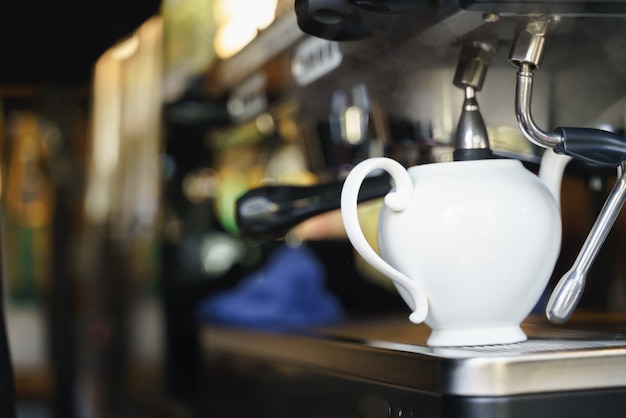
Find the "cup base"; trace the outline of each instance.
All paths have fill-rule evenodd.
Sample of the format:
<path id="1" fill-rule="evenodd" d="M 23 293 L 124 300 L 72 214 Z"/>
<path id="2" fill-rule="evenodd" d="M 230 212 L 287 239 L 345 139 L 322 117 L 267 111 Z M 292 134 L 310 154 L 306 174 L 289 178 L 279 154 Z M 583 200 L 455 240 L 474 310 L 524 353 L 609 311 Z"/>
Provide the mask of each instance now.
<path id="1" fill-rule="evenodd" d="M 432 330 L 427 342 L 427 346 L 473 346 L 503 344 L 515 343 L 527 340 L 527 336 L 522 330 L 519 325 L 504 325 L 498 326 L 449 330 Z"/>

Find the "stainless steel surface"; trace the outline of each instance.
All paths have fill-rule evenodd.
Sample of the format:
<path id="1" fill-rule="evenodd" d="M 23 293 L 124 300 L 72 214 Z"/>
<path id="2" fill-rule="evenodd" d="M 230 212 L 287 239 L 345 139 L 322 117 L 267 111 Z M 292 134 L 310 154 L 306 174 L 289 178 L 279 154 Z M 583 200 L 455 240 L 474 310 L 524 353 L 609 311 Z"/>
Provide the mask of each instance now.
<path id="1" fill-rule="evenodd" d="M 434 348 L 425 346 L 428 331 L 427 327 L 396 319 L 372 321 L 298 333 L 257 331 L 212 327 L 205 329 L 202 334 L 202 342 L 207 358 L 217 361 L 224 356 L 241 356 L 280 366 L 293 366 L 320 373 L 373 382 L 436 395 L 501 396 L 622 387 L 626 386 L 626 375 L 623 371 L 626 360 L 626 340 L 623 329 L 592 322 L 570 328 L 552 327 L 535 318 L 531 318 L 522 325 L 530 340 L 521 343 L 480 347 Z M 597 330 L 588 332 L 586 326 Z"/>
<path id="2" fill-rule="evenodd" d="M 618 170 L 617 181 L 582 247 L 580 252 L 571 269 L 560 279 L 549 300 L 546 309 L 546 314 L 549 320 L 558 324 L 566 322 L 572 314 L 579 301 L 585 286 L 585 282 L 588 272 L 612 227 L 626 199 L 626 163 L 622 162 Z"/>

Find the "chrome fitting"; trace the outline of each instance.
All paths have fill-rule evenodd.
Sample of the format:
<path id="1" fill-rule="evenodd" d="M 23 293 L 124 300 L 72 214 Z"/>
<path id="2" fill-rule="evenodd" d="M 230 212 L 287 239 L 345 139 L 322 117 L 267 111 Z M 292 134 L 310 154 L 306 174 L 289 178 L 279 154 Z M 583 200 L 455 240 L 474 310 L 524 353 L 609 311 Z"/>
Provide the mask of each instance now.
<path id="1" fill-rule="evenodd" d="M 491 62 L 492 55 L 495 53 L 495 47 L 489 43 L 476 41 L 469 44 L 465 45 L 461 51 L 453 81 L 454 85 L 460 88 L 472 87 L 476 91 L 481 91 L 487 71 Z"/>
<path id="2" fill-rule="evenodd" d="M 525 63 L 530 65 L 533 70 L 540 68 L 548 32 L 551 24 L 557 20 L 551 17 L 534 18 L 530 18 L 525 27 L 517 31 L 509 56 L 509 62 L 520 68 Z"/>

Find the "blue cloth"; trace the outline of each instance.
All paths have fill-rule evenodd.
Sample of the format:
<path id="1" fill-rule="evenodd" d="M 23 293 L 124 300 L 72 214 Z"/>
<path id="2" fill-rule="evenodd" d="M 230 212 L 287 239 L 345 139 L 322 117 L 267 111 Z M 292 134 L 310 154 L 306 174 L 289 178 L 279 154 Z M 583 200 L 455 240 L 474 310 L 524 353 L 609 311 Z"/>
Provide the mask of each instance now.
<path id="1" fill-rule="evenodd" d="M 263 268 L 247 277 L 236 287 L 227 291 L 210 296 L 201 302 L 197 311 L 199 319 L 203 322 L 208 322 L 264 329 L 281 329 L 307 326 L 335 324 L 342 318 L 340 305 L 336 298 L 325 289 L 325 269 L 313 253 L 304 246 L 293 248 L 284 246 L 277 249 L 270 257 Z"/>

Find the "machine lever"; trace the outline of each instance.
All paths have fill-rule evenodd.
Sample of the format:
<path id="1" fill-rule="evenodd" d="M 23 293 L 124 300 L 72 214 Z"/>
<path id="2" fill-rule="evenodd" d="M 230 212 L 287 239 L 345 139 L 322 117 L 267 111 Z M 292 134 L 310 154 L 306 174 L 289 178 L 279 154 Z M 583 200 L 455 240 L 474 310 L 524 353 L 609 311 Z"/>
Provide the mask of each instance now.
<path id="1" fill-rule="evenodd" d="M 320 185 L 303 187 L 299 186 L 275 185 L 262 187 L 250 190 L 237 200 L 236 207 L 237 224 L 242 235 L 257 239 L 275 239 L 287 233 L 289 229 L 309 218 L 328 211 L 339 209 L 343 181 Z M 390 177 L 386 174 L 369 177 L 365 180 L 358 198 L 358 203 L 382 197 L 391 190 Z"/>

